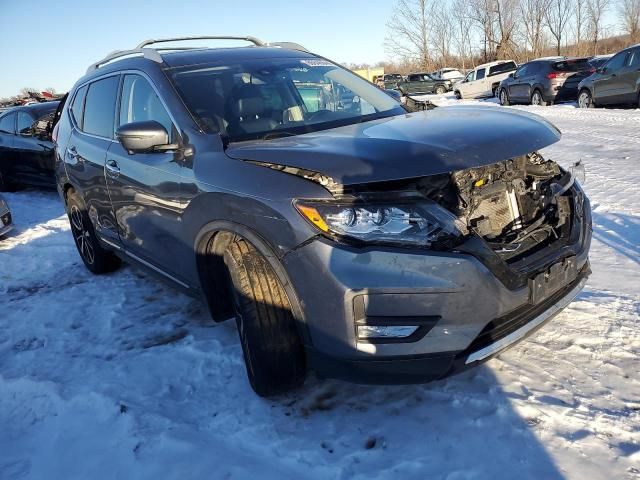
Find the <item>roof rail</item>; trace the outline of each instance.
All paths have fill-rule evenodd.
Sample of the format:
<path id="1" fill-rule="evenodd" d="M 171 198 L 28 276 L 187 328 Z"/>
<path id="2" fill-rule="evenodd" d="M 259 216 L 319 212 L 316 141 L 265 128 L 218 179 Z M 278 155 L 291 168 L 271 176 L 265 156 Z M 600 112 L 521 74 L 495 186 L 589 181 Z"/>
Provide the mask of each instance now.
<path id="1" fill-rule="evenodd" d="M 163 43 L 196 40 L 234 40 L 250 42 L 259 47 L 276 47 L 301 51 L 308 52 L 308 50 L 300 44 L 291 42 L 278 42 L 266 43 L 256 37 L 248 36 L 189 36 L 185 37 L 180 37 L 157 39 L 151 39 L 143 41 L 133 49 L 129 50 L 117 50 L 110 53 L 104 58 L 89 66 L 86 73 L 89 73 L 103 65 L 119 58 L 136 55 L 141 55 L 146 58 L 158 63 L 164 62 L 159 52 L 164 51 L 176 51 L 196 49 L 202 47 L 172 47 L 150 48 L 148 46 L 158 43 Z"/>
<path id="2" fill-rule="evenodd" d="M 140 49 L 156 43 L 164 43 L 178 41 L 201 40 L 232 40 L 247 41 L 253 43 L 257 46 L 265 46 L 265 43 L 261 40 L 255 37 L 249 36 L 189 36 L 185 37 L 180 37 L 157 39 L 158 40 L 152 39 L 146 40 L 140 43 L 136 48 Z"/>
<path id="3" fill-rule="evenodd" d="M 149 59 L 158 63 L 162 63 L 162 58 L 156 49 L 144 48 L 137 48 L 130 50 L 117 50 L 112 52 L 102 59 L 89 66 L 87 70 L 87 74 L 105 64 L 113 60 L 123 57 L 133 55 L 141 55 L 145 58 Z"/>

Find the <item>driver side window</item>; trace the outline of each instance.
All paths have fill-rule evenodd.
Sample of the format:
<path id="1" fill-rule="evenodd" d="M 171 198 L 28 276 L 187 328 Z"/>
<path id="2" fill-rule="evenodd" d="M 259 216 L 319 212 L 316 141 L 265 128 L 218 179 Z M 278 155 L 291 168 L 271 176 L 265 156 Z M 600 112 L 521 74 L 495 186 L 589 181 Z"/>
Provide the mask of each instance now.
<path id="1" fill-rule="evenodd" d="M 169 135 L 169 141 L 173 142 L 173 124 L 167 112 L 155 91 L 146 79 L 140 75 L 132 74 L 127 74 L 124 79 L 120 104 L 119 121 L 119 126 L 131 123 L 151 120 L 156 121 L 164 127 Z"/>
<path id="2" fill-rule="evenodd" d="M 627 52 L 623 52 L 614 56 L 604 67 L 607 71 L 611 72 L 616 71 L 621 68 L 624 64 L 627 57 Z"/>

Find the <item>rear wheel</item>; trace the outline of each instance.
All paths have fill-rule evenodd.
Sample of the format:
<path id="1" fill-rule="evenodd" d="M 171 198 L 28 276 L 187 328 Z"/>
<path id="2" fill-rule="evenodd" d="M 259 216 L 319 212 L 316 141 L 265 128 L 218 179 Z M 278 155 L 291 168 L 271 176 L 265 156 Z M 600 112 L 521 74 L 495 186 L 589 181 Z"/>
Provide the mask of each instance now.
<path id="1" fill-rule="evenodd" d="M 588 90 L 584 89 L 580 93 L 578 97 L 578 104 L 579 108 L 593 108 L 595 105 L 591 94 Z"/>
<path id="2" fill-rule="evenodd" d="M 120 265 L 121 261 L 114 253 L 107 250 L 102 247 L 94 231 L 93 226 L 79 195 L 72 190 L 67 193 L 67 210 L 74 241 L 83 262 L 88 270 L 95 274 L 102 274 L 111 272 L 117 269 Z"/>
<path id="3" fill-rule="evenodd" d="M 538 90 L 534 90 L 534 91 L 531 98 L 531 104 L 533 105 L 542 106 L 546 106 L 549 104 L 544 99 L 540 91 Z"/>
<path id="4" fill-rule="evenodd" d="M 248 242 L 240 239 L 231 243 L 227 248 L 224 257 L 233 286 L 232 290 L 238 330 L 243 351 L 248 378 L 253 389 L 259 396 L 269 396 L 296 388 L 303 384 L 306 371 L 304 350 L 302 342 L 297 330 L 290 303 L 282 285 L 268 261 Z"/>
<path id="5" fill-rule="evenodd" d="M 435 92 L 438 95 L 443 95 L 446 93 L 446 89 L 444 86 L 440 85 L 436 87 Z"/>
<path id="6" fill-rule="evenodd" d="M 503 88 L 502 90 L 501 88 L 499 95 L 500 105 L 506 106 L 510 106 L 510 101 L 507 92 L 505 88 Z"/>

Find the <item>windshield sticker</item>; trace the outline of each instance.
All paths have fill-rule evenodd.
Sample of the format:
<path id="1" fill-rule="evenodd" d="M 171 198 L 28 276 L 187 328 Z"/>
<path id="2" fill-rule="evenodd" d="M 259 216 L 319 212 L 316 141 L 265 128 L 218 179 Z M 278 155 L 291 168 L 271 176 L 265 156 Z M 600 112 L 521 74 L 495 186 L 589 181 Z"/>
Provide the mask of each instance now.
<path id="1" fill-rule="evenodd" d="M 323 60 L 300 60 L 300 63 L 302 63 L 311 67 L 334 67 L 334 65 L 330 62 Z"/>

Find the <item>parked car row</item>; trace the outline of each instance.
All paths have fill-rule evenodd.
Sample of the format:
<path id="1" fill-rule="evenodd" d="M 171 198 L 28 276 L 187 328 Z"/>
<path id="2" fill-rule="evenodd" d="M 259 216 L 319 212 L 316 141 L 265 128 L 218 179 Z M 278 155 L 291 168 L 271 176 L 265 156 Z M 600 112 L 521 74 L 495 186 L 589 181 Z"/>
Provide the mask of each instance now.
<path id="1" fill-rule="evenodd" d="M 571 58 L 562 57 L 538 59 L 523 64 L 501 82 L 496 92 L 501 105 L 519 104 L 548 105 L 557 102 L 578 100 L 578 107 L 585 108 L 610 105 L 636 105 L 640 108 L 640 45 L 635 45 L 610 56 Z"/>

